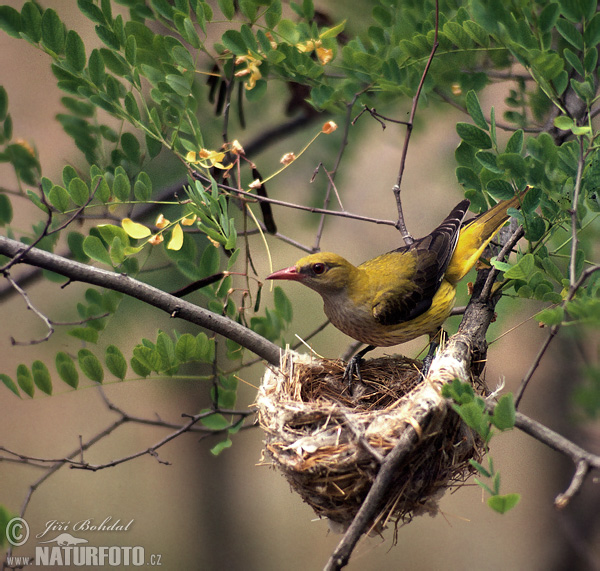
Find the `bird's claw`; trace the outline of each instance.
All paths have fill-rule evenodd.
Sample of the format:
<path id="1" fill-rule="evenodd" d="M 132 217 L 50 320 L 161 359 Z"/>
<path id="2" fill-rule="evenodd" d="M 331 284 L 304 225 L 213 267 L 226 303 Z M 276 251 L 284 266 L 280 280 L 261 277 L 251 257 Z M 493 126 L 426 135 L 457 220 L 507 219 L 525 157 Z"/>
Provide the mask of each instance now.
<path id="1" fill-rule="evenodd" d="M 362 383 L 361 366 L 363 359 L 361 355 L 356 355 L 349 359 L 343 376 L 343 380 L 347 380 L 349 384 L 351 384 L 355 375 L 358 379 L 358 381 Z"/>

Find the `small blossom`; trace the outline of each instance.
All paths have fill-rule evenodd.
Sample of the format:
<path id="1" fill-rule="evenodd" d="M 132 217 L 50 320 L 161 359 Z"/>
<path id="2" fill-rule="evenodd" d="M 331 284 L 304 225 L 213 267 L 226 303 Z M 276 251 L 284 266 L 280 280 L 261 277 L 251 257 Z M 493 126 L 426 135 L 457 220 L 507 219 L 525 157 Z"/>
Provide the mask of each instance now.
<path id="1" fill-rule="evenodd" d="M 181 220 L 181 224 L 184 226 L 190 226 L 194 224 L 197 219 L 197 215 L 193 214 Z"/>
<path id="2" fill-rule="evenodd" d="M 322 128 L 322 132 L 325 134 L 329 134 L 333 132 L 337 129 L 337 124 L 333 121 L 329 121 L 324 124 Z"/>
<path id="3" fill-rule="evenodd" d="M 261 188 L 262 184 L 262 183 L 259 179 L 255 179 L 254 181 L 249 184 L 249 188 L 252 189 L 256 189 Z"/>
<path id="4" fill-rule="evenodd" d="M 162 234 L 157 234 L 153 236 L 147 241 L 152 245 L 157 245 L 163 242 L 164 240 L 164 236 L 163 238 Z"/>
<path id="5" fill-rule="evenodd" d="M 233 165 L 231 164 L 225 166 L 222 161 L 226 158 L 226 153 L 222 151 L 212 151 L 204 148 L 197 152 L 188 152 L 185 159 L 188 163 L 197 164 L 205 168 L 216 168 L 224 170 L 230 169 Z"/>
<path id="6" fill-rule="evenodd" d="M 260 59 L 256 58 L 249 53 L 248 55 L 238 57 L 235 61 L 235 66 L 244 64 L 247 66 L 234 74 L 237 77 L 249 76 L 245 85 L 245 90 L 251 90 L 256 86 L 256 82 L 263 77 L 259 69 L 258 69 L 262 62 Z"/>
<path id="7" fill-rule="evenodd" d="M 209 236 L 206 236 L 207 238 L 212 244 L 215 248 L 219 248 L 220 247 L 220 243 Z"/>
<path id="8" fill-rule="evenodd" d="M 35 158 L 36 157 L 36 153 L 34 149 L 29 142 L 23 139 L 19 138 L 13 142 L 26 150 L 31 156 Z"/>
<path id="9" fill-rule="evenodd" d="M 316 40 L 309 40 L 307 41 L 296 44 L 296 48 L 302 53 L 311 52 L 322 45 L 320 40 L 314 41 Z"/>
<path id="10" fill-rule="evenodd" d="M 458 96 L 462 94 L 462 90 L 461 86 L 457 83 L 453 83 L 451 86 L 451 93 L 452 91 L 453 95 Z"/>
<path id="11" fill-rule="evenodd" d="M 166 227 L 170 224 L 170 221 L 164 217 L 165 216 L 161 213 L 157 218 L 155 225 L 157 228 L 162 229 Z"/>
<path id="12" fill-rule="evenodd" d="M 280 160 L 280 163 L 287 166 L 288 165 L 293 162 L 296 158 L 295 154 L 293 152 L 289 152 L 285 154 L 284 154 Z"/>
<path id="13" fill-rule="evenodd" d="M 269 41 L 270 45 L 272 49 L 276 49 L 277 48 L 277 44 L 273 38 L 271 32 L 266 32 L 265 36 L 266 35 Z"/>
<path id="14" fill-rule="evenodd" d="M 325 65 L 330 62 L 333 58 L 333 50 L 322 47 L 318 47 L 316 50 L 317 57 L 321 65 Z"/>
<path id="15" fill-rule="evenodd" d="M 231 152 L 236 155 L 243 155 L 246 153 L 245 152 L 242 146 L 236 138 L 231 144 Z"/>

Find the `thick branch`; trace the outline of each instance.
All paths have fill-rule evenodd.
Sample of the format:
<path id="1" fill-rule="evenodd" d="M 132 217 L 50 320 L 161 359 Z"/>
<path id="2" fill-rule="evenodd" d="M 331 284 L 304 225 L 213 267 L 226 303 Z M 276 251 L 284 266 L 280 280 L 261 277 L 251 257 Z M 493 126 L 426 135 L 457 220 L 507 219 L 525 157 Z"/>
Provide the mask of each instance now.
<path id="1" fill-rule="evenodd" d="M 279 366 L 280 354 L 279 347 L 251 330 L 226 317 L 221 316 L 186 301 L 177 298 L 152 286 L 139 281 L 124 274 L 120 274 L 73 261 L 39 249 L 33 248 L 21 257 L 19 262 L 35 266 L 55 272 L 75 281 L 87 283 L 120 292 L 163 310 L 173 317 L 178 317 L 222 335 L 248 349 L 275 366 Z M 26 246 L 20 242 L 0 236 L 0 254 L 12 257 L 17 256 L 25 250 Z"/>

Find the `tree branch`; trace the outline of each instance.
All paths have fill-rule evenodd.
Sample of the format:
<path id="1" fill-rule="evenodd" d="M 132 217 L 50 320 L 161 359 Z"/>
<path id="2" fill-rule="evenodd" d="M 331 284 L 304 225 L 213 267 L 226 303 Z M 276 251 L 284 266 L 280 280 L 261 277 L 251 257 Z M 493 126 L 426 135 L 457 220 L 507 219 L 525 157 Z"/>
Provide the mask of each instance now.
<path id="1" fill-rule="evenodd" d="M 74 281 L 78 281 L 118 291 L 167 312 L 173 317 L 177 317 L 205 328 L 228 338 L 253 352 L 273 365 L 278 366 L 280 359 L 280 348 L 263 337 L 227 317 L 223 317 L 191 303 L 177 298 L 156 288 L 128 276 L 76 262 L 36 248 L 29 249 L 21 242 L 0 236 L 0 254 L 12 257 L 19 256 L 19 263 L 24 263 L 46 269 L 62 275 Z"/>

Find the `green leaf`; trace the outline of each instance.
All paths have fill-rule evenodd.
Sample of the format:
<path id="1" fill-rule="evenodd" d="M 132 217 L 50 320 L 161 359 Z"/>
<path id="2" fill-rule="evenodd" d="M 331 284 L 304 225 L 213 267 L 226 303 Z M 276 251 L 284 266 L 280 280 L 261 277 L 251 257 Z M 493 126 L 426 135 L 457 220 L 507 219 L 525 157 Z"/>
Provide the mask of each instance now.
<path id="1" fill-rule="evenodd" d="M 515 408 L 513 398 L 511 394 L 501 396 L 492 415 L 492 423 L 501 431 L 507 430 L 513 428 L 515 423 Z"/>
<path id="2" fill-rule="evenodd" d="M 69 207 L 71 202 L 71 198 L 69 194 L 66 189 L 58 185 L 54 185 L 48 194 L 48 199 L 51 205 L 55 207 L 58 211 L 64 213 Z"/>
<path id="3" fill-rule="evenodd" d="M 495 511 L 501 514 L 503 514 L 511 510 L 519 503 L 520 499 L 520 494 L 508 494 L 506 495 L 494 495 L 488 498 L 487 502 L 489 506 Z"/>
<path id="4" fill-rule="evenodd" d="M 21 23 L 22 33 L 26 35 L 32 41 L 36 43 L 40 42 L 42 36 L 41 21 L 42 15 L 38 6 L 33 2 L 26 2 L 21 9 Z"/>
<path id="5" fill-rule="evenodd" d="M 556 23 L 556 28 L 562 37 L 573 46 L 578 50 L 582 51 L 584 48 L 584 43 L 582 35 L 577 29 L 574 24 L 565 19 L 560 18 Z"/>
<path id="6" fill-rule="evenodd" d="M 165 333 L 160 331 L 157 338 L 156 347 L 164 368 L 168 369 L 176 364 L 175 349 L 172 339 Z"/>
<path id="7" fill-rule="evenodd" d="M 105 358 L 105 362 L 108 369 L 113 375 L 121 380 L 125 378 L 127 371 L 127 362 L 119 348 L 114 345 L 109 345 L 106 349 Z"/>
<path id="8" fill-rule="evenodd" d="M 489 128 L 487 121 L 486 121 L 481 108 L 480 103 L 476 94 L 472 89 L 467 93 L 466 100 L 467 111 L 475 123 L 477 127 L 487 131 Z"/>
<path id="9" fill-rule="evenodd" d="M 52 393 L 52 384 L 50 374 L 48 369 L 44 363 L 41 360 L 37 360 L 32 363 L 32 369 L 33 379 L 36 386 L 43 392 L 49 395 L 53 394 Z"/>
<path id="10" fill-rule="evenodd" d="M 106 27 L 102 25 L 96 25 L 95 28 L 96 33 L 99 38 L 109 49 L 117 51 L 120 50 L 121 45 L 119 39 L 113 31 Z"/>
<path id="11" fill-rule="evenodd" d="M 42 38 L 42 42 L 44 46 L 56 54 L 61 54 L 65 48 L 65 31 L 64 26 L 55 10 L 51 9 L 46 9 L 43 14 L 41 22 Z"/>
<path id="12" fill-rule="evenodd" d="M 33 397 L 35 389 L 31 372 L 27 366 L 23 364 L 19 364 L 17 368 L 17 382 L 19 386 L 28 396 Z"/>
<path id="13" fill-rule="evenodd" d="M 563 51 L 563 55 L 567 61 L 574 69 L 578 73 L 583 76 L 585 74 L 582 62 L 579 58 L 573 51 L 567 48 Z"/>
<path id="14" fill-rule="evenodd" d="M 524 134 L 522 129 L 517 129 L 511 136 L 507 142 L 505 152 L 508 153 L 521 153 L 523 146 Z"/>
<path id="15" fill-rule="evenodd" d="M 497 174 L 501 174 L 505 171 L 497 165 L 497 159 L 496 155 L 488 151 L 481 150 L 477 152 L 475 156 L 478 161 L 488 170 L 493 173 Z"/>
<path id="16" fill-rule="evenodd" d="M 560 325 L 563 321 L 565 317 L 564 307 L 557 307 L 555 308 L 548 308 L 541 311 L 535 315 L 535 319 L 544 324 L 548 326 Z"/>
<path id="17" fill-rule="evenodd" d="M 135 36 L 131 35 L 127 37 L 125 48 L 125 53 L 126 61 L 132 66 L 136 66 L 137 54 L 137 45 Z"/>
<path id="18" fill-rule="evenodd" d="M 13 210 L 11 202 L 9 197 L 4 194 L 0 194 L 0 227 L 10 223 L 13 217 Z"/>
<path id="19" fill-rule="evenodd" d="M 488 478 L 490 478 L 492 475 L 488 470 L 479 463 L 473 459 L 469 459 L 469 464 L 473 466 L 479 473 Z"/>
<path id="20" fill-rule="evenodd" d="M 229 438 L 217 444 L 212 448 L 211 449 L 211 453 L 216 456 L 218 455 L 226 449 L 231 447 L 233 443 L 232 442 Z"/>
<path id="21" fill-rule="evenodd" d="M 89 58 L 88 67 L 88 72 L 90 76 L 91 81 L 98 87 L 102 87 L 104 84 L 106 76 L 105 71 L 105 66 L 103 57 L 99 49 L 94 49 L 91 53 Z"/>
<path id="22" fill-rule="evenodd" d="M 85 48 L 82 38 L 73 30 L 69 30 L 66 39 L 65 53 L 67 62 L 75 71 L 82 71 L 86 64 L 87 59 L 86 58 Z"/>
<path id="23" fill-rule="evenodd" d="M 75 327 L 69 330 L 68 333 L 71 336 L 86 342 L 91 343 L 97 343 L 99 335 L 97 330 L 91 327 L 87 326 L 88 327 Z"/>
<path id="24" fill-rule="evenodd" d="M 0 374 L 0 381 L 12 392 L 17 396 L 21 397 L 17 386 L 14 382 L 8 375 L 4 374 Z"/>
<path id="25" fill-rule="evenodd" d="M 20 38 L 21 26 L 21 16 L 17 10 L 10 6 L 2 5 L 0 8 L 0 29 L 7 33 L 10 36 L 16 38 Z"/>
<path id="26" fill-rule="evenodd" d="M 104 371 L 101 363 L 97 357 L 92 352 L 87 349 L 81 349 L 78 353 L 78 360 L 79 366 L 83 373 L 91 380 L 98 383 L 102 383 L 104 376 Z"/>
<path id="27" fill-rule="evenodd" d="M 171 21 L 173 18 L 173 9 L 167 1 L 168 0 L 151 0 L 152 7 L 156 10 L 156 12 L 166 19 Z"/>
<path id="28" fill-rule="evenodd" d="M 592 19 L 588 22 L 587 22 L 584 33 L 584 41 L 588 49 L 593 48 L 600 42 L 600 13 L 596 13 Z"/>
<path id="29" fill-rule="evenodd" d="M 273 1 L 264 14 L 266 25 L 271 29 L 275 28 L 281 18 L 282 14 L 282 5 L 280 1 Z"/>
<path id="30" fill-rule="evenodd" d="M 106 19 L 104 15 L 100 9 L 90 0 L 78 0 L 78 6 L 80 11 L 89 19 L 93 22 L 97 24 L 107 24 Z"/>
<path id="31" fill-rule="evenodd" d="M 567 116 L 562 115 L 555 118 L 554 121 L 554 126 L 562 130 L 571 130 L 574 125 L 573 119 Z"/>
<path id="32" fill-rule="evenodd" d="M 235 11 L 234 0 L 218 0 L 218 5 L 220 9 L 223 14 L 228 20 L 232 20 L 235 15 Z"/>
<path id="33" fill-rule="evenodd" d="M 492 142 L 490 136 L 485 131 L 474 125 L 467 123 L 457 123 L 456 130 L 461 139 L 473 147 L 480 149 L 487 149 L 492 147 Z"/>
<path id="34" fill-rule="evenodd" d="M 79 380 L 79 375 L 72 358 L 67 354 L 63 352 L 59 352 L 56 356 L 55 361 L 55 365 L 60 378 L 67 384 L 73 388 L 77 389 Z"/>
<path id="35" fill-rule="evenodd" d="M 88 201 L 90 196 L 90 192 L 88 186 L 82 179 L 78 178 L 73 178 L 70 182 L 68 186 L 68 193 L 75 204 L 79 206 L 84 206 Z"/>
<path id="36" fill-rule="evenodd" d="M 92 259 L 112 267 L 112 263 L 107 250 L 102 241 L 97 236 L 87 236 L 83 243 L 83 252 Z"/>
<path id="37" fill-rule="evenodd" d="M 8 96 L 6 90 L 3 86 L 0 86 L 0 121 L 4 121 L 6 119 L 8 111 Z"/>
<path id="38" fill-rule="evenodd" d="M 544 7 L 544 8 L 541 12 L 538 19 L 538 24 L 541 32 L 544 33 L 550 32 L 553 29 L 560 14 L 560 6 L 556 3 L 551 3 Z"/>
<path id="39" fill-rule="evenodd" d="M 278 286 L 274 288 L 274 300 L 275 308 L 278 313 L 283 320 L 289 323 L 293 320 L 293 312 L 292 305 L 289 299 L 286 295 L 284 291 L 281 287 Z"/>
<path id="40" fill-rule="evenodd" d="M 188 333 L 184 333 L 177 341 L 175 348 L 175 357 L 183 364 L 195 359 L 198 348 L 196 338 L 192 335 Z"/>
<path id="41" fill-rule="evenodd" d="M 192 87 L 190 79 L 186 76 L 183 76 L 175 74 L 168 74 L 165 78 L 166 83 L 172 88 L 174 92 L 183 97 L 190 96 Z"/>
<path id="42" fill-rule="evenodd" d="M 145 378 L 151 373 L 151 369 L 149 368 L 138 359 L 134 356 L 130 361 L 131 368 L 135 373 L 141 377 Z"/>
<path id="43" fill-rule="evenodd" d="M 113 193 L 117 199 L 123 202 L 128 200 L 130 196 L 131 190 L 131 186 L 129 178 L 125 174 L 121 172 L 116 175 L 114 179 L 113 186 Z"/>
<path id="44" fill-rule="evenodd" d="M 527 169 L 524 158 L 520 154 L 507 152 L 498 156 L 498 166 L 505 169 L 509 170 L 513 177 L 521 178 L 525 177 L 527 173 Z"/>
<path id="45" fill-rule="evenodd" d="M 158 351 L 149 347 L 141 346 L 136 346 L 133 351 L 134 356 L 143 367 L 148 369 L 151 371 L 159 372 L 164 370 L 165 366 L 163 363 Z M 136 373 L 141 374 L 134 366 L 133 359 L 131 362 L 132 367 Z M 146 374 L 141 376 L 147 376 Z"/>
<path id="46" fill-rule="evenodd" d="M 528 281 L 528 279 L 531 275 L 534 269 L 535 265 L 535 259 L 533 254 L 527 254 L 521 258 L 517 264 L 513 266 L 507 271 L 505 273 L 504 277 L 507 279 L 516 279 L 526 281 Z"/>
<path id="47" fill-rule="evenodd" d="M 201 419 L 202 425 L 214 431 L 226 430 L 230 423 L 221 413 L 216 413 Z M 203 413 L 209 412 L 209 410 L 205 409 L 200 412 Z"/>
<path id="48" fill-rule="evenodd" d="M 478 175 L 471 169 L 463 166 L 458 166 L 455 172 L 458 182 L 466 189 L 472 189 L 478 191 L 481 189 L 481 182 Z"/>
<path id="49" fill-rule="evenodd" d="M 140 159 L 140 144 L 136 137 L 132 133 L 126 132 L 121 135 L 121 143 L 123 151 L 128 159 L 133 163 L 139 163 Z"/>
<path id="50" fill-rule="evenodd" d="M 236 55 L 240 56 L 243 55 L 247 55 L 248 49 L 241 33 L 236 30 L 229 30 L 224 33 L 222 37 L 222 41 L 226 48 Z"/>

